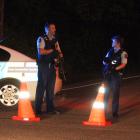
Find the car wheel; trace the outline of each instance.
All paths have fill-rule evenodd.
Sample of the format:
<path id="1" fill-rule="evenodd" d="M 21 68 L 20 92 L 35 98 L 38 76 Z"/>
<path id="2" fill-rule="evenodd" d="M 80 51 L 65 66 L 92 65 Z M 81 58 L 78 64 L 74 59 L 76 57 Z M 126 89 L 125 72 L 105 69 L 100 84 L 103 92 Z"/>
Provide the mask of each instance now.
<path id="1" fill-rule="evenodd" d="M 17 104 L 19 100 L 19 84 L 17 84 L 17 82 L 13 80 L 9 81 L 11 80 L 5 80 L 7 81 L 2 81 L 4 82 L 0 83 L 0 101 L 3 105 L 8 106 L 13 106 Z"/>

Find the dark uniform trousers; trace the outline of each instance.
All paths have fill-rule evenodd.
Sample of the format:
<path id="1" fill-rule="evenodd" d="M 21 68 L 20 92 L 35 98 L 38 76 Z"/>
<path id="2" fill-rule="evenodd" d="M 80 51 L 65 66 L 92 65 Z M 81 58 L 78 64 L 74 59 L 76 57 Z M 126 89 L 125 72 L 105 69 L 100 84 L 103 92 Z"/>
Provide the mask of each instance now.
<path id="1" fill-rule="evenodd" d="M 55 69 L 54 65 L 50 63 L 49 64 L 43 63 L 39 63 L 38 66 L 38 81 L 36 90 L 35 105 L 35 110 L 37 114 L 40 114 L 41 112 L 41 107 L 43 100 L 44 94 L 46 91 L 46 98 L 47 112 L 50 112 L 54 110 L 54 105 L 53 101 L 54 95 L 54 89 L 56 76 Z"/>
<path id="2" fill-rule="evenodd" d="M 105 78 L 105 82 L 107 86 L 107 87 L 105 95 L 105 109 L 107 112 L 107 109 L 109 97 L 110 92 L 112 92 L 112 114 L 114 115 L 118 114 L 119 108 L 119 101 L 120 91 L 121 77 L 119 73 L 112 73 L 114 74 L 110 74 Z"/>

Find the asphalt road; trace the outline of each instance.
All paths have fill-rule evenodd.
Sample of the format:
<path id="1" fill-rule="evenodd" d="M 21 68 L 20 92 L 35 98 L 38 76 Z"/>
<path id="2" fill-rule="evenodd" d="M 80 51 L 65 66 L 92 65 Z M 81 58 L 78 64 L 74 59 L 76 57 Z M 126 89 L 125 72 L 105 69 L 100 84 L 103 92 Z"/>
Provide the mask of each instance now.
<path id="1" fill-rule="evenodd" d="M 0 106 L 0 140 L 104 140 L 140 140 L 140 78 L 131 78 L 123 81 L 121 92 L 120 103 L 120 116 L 118 121 L 114 123 L 110 126 L 104 127 L 94 127 L 81 125 L 83 121 L 88 119 L 91 109 L 92 104 L 97 94 L 97 89 L 98 85 L 94 84 L 90 86 L 87 86 L 79 88 L 66 90 L 62 91 L 62 95 L 56 96 L 55 101 L 57 108 L 61 111 L 61 115 L 47 115 L 44 113 L 41 117 L 41 122 L 22 122 L 10 120 L 12 116 L 17 114 L 17 107 L 7 108 Z M 110 101 L 111 103 L 111 98 Z M 44 106 L 45 108 L 45 103 Z"/>

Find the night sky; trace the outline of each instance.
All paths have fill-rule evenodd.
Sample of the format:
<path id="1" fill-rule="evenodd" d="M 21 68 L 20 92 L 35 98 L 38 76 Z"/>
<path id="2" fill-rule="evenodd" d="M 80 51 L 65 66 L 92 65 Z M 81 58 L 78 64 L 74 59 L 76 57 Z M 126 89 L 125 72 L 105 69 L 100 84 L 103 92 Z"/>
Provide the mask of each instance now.
<path id="1" fill-rule="evenodd" d="M 135 73 L 140 71 L 140 56 L 139 52 L 140 44 L 140 1 L 138 0 L 85 0 L 22 0 L 24 1 L 16 0 L 5 0 L 4 30 L 4 34 L 6 39 L 3 44 L 26 54 L 31 57 L 36 58 L 36 40 L 38 36 L 44 33 L 43 29 L 44 23 L 48 21 L 56 23 L 57 29 L 57 33 L 62 50 L 64 54 L 66 68 L 69 73 L 89 72 L 90 73 L 96 72 L 100 73 L 102 60 L 107 51 L 111 46 L 111 36 L 119 34 L 125 39 L 124 47 L 127 51 L 129 55 L 129 62 L 127 68 L 127 72 L 131 73 Z"/>

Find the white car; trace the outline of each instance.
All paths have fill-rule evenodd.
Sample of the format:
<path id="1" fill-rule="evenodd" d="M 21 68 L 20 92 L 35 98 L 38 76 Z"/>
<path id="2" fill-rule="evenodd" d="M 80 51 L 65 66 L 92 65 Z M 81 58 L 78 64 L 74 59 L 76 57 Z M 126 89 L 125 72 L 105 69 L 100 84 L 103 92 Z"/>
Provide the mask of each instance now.
<path id="1" fill-rule="evenodd" d="M 3 105 L 8 106 L 13 106 L 17 104 L 19 99 L 20 85 L 23 80 L 26 82 L 28 90 L 30 94 L 30 99 L 33 101 L 35 98 L 35 93 L 37 81 L 37 65 L 35 60 L 21 53 L 9 48 L 0 45 L 0 101 Z M 55 90 L 54 88 L 55 92 L 56 93 L 61 90 L 62 86 L 62 81 L 58 76 L 58 71 L 56 71 L 56 77 Z"/>

